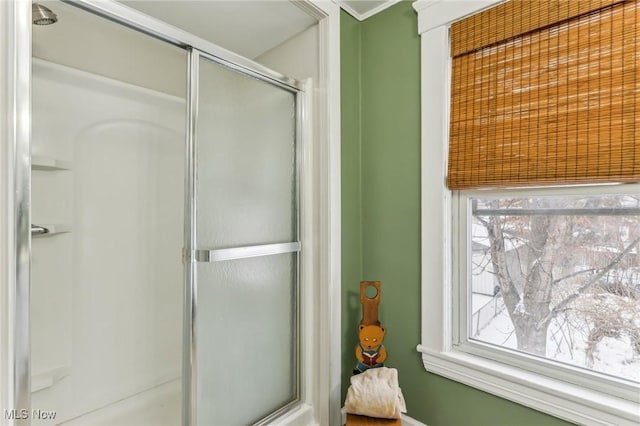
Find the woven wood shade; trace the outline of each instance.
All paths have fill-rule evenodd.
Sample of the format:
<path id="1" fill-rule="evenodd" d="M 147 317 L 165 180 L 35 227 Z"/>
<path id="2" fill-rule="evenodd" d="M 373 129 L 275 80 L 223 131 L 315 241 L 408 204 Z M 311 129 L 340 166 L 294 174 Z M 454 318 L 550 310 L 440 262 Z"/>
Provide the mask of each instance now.
<path id="1" fill-rule="evenodd" d="M 625 0 L 540 0 L 526 1 L 516 0 L 507 2 L 452 24 L 451 31 L 451 51 L 453 57 L 521 35 L 594 11 L 619 3 Z"/>
<path id="2" fill-rule="evenodd" d="M 640 182 L 640 135 L 637 131 L 640 119 L 640 0 L 615 1 L 609 0 L 512 0 L 452 25 L 451 35 L 453 63 L 449 160 L 447 184 L 452 189 L 608 182 Z"/>

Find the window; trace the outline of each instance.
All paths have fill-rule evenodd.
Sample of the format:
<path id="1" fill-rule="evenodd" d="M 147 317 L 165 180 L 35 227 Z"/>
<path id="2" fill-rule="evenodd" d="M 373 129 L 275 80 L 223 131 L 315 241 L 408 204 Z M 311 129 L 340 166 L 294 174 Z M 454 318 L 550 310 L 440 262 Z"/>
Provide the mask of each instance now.
<path id="1" fill-rule="evenodd" d="M 475 16 L 475 23 L 461 19 L 501 1 L 453 2 L 420 0 L 415 3 L 422 42 L 422 343 L 418 347 L 427 370 L 564 419 L 582 424 L 640 424 L 640 379 L 637 375 L 639 357 L 635 347 L 638 311 L 636 295 L 638 259 L 638 197 L 640 185 L 616 183 L 640 181 L 640 149 L 638 99 L 640 81 L 638 1 L 593 0 L 577 2 L 512 0 Z M 525 318 L 535 299 L 540 317 L 527 326 Z M 474 57 L 456 65 L 456 43 Z M 458 41 L 450 37 L 450 25 L 455 22 L 466 31 Z M 520 18 L 510 15 L 510 30 L 498 20 L 507 13 L 525 13 Z M 450 81 L 463 75 L 467 80 L 467 87 L 457 88 Z M 469 32 L 474 27 L 490 32 L 474 39 Z M 532 294 L 523 294 L 527 280 L 544 284 L 527 288 Z M 511 285 L 517 289 L 510 295 L 504 294 Z M 553 56 L 564 48 L 575 51 Z M 598 324 L 608 320 L 617 328 Z M 502 270 L 510 280 L 496 276 Z M 509 62 L 511 69 L 499 68 Z"/>
<path id="2" fill-rule="evenodd" d="M 627 397 L 636 393 L 640 382 L 640 191 L 635 185 L 636 192 L 630 193 L 626 187 L 607 189 L 598 187 L 582 190 L 580 195 L 570 195 L 573 190 L 504 191 L 488 193 L 483 191 L 459 193 L 455 199 L 460 205 L 456 215 L 459 220 L 460 243 L 454 255 L 459 273 L 453 284 L 460 289 L 458 320 L 459 338 L 456 342 L 458 349 L 472 353 L 505 358 L 504 362 L 523 367 L 540 374 L 552 375 L 566 367 L 575 367 L 576 382 L 598 390 L 601 381 L 612 380 L 617 384 L 616 395 Z M 508 358 L 526 355 L 521 361 Z"/>

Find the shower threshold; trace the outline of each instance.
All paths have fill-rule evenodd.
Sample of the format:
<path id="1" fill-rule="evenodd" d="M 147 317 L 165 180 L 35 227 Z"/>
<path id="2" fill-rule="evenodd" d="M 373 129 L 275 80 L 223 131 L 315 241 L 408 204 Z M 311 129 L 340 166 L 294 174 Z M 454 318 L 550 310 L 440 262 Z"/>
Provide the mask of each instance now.
<path id="1" fill-rule="evenodd" d="M 75 418 L 61 424 L 65 426 L 173 426 L 181 424 L 181 380 L 177 379 L 142 392 L 86 414 Z"/>

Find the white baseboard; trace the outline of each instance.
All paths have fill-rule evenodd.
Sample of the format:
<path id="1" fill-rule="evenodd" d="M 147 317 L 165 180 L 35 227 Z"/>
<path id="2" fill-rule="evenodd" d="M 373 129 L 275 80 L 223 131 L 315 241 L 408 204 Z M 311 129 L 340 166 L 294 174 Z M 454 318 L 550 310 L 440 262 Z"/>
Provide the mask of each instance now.
<path id="1" fill-rule="evenodd" d="M 427 426 L 427 425 L 405 414 L 401 414 L 401 421 L 403 426 Z M 342 417 L 342 425 L 346 425 L 346 411 L 345 407 L 342 407 L 341 411 Z"/>
<path id="2" fill-rule="evenodd" d="M 427 425 L 415 419 L 404 414 L 403 413 L 401 419 L 403 426 L 427 426 Z"/>

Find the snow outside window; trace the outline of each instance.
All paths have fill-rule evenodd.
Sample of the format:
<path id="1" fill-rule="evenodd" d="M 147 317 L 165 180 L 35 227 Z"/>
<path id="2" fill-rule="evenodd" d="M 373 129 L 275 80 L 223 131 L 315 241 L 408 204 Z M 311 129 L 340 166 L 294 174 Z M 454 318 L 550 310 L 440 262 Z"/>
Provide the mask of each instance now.
<path id="1" fill-rule="evenodd" d="M 471 196 L 460 194 L 459 200 L 465 206 L 458 210 L 459 220 L 464 222 L 460 228 L 466 229 L 463 242 L 467 249 L 458 251 L 458 256 L 465 254 L 463 274 L 459 276 L 460 299 L 459 334 L 463 350 L 482 354 L 497 351 L 511 364 L 520 365 L 507 359 L 524 355 L 525 368 L 547 375 L 565 367 L 572 367 L 578 378 L 572 381 L 599 389 L 601 381 L 613 381 L 619 386 L 614 393 L 621 397 L 638 392 L 640 381 L 640 194 L 531 195 L 523 197 L 514 192 L 490 195 L 478 194 Z"/>

